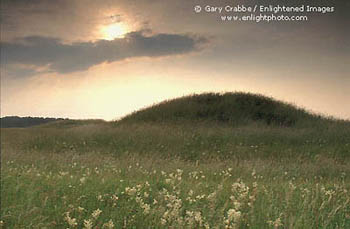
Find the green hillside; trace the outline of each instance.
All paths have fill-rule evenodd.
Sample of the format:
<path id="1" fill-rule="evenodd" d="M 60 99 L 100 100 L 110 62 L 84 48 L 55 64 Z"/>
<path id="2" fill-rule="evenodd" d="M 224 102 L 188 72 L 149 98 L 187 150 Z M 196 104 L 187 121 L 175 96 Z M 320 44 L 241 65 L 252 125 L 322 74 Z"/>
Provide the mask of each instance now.
<path id="1" fill-rule="evenodd" d="M 216 122 L 233 126 L 242 126 L 254 123 L 275 126 L 289 127 L 306 125 L 322 119 L 321 117 L 313 114 L 289 104 L 260 95 L 247 93 L 227 93 L 223 94 L 215 93 L 206 93 L 202 94 L 189 96 L 163 102 L 148 108 L 137 111 L 123 118 L 120 122 L 126 122 L 141 121 L 161 123 L 168 122 Z"/>

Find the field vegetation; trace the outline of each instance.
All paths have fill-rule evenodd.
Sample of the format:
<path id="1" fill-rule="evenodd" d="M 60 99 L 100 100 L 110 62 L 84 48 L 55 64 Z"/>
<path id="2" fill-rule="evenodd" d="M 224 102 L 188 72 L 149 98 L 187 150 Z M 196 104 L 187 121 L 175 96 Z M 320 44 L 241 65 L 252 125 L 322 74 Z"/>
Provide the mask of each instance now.
<path id="1" fill-rule="evenodd" d="M 164 102 L 131 114 L 118 121 L 106 122 L 99 120 L 63 120 L 28 128 L 1 128 L 1 227 L 6 228 L 350 228 L 350 122 L 313 114 L 294 106 L 259 95 L 239 93 L 216 94 L 210 93 L 180 98 Z"/>

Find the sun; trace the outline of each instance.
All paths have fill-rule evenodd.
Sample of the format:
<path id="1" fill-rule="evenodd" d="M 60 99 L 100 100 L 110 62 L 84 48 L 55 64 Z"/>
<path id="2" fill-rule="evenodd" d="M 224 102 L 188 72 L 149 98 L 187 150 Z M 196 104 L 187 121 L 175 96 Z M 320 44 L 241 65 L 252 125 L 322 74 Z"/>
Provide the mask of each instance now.
<path id="1" fill-rule="evenodd" d="M 117 38 L 122 38 L 128 33 L 128 29 L 126 25 L 122 23 L 116 23 L 112 24 L 105 26 L 102 27 L 101 30 L 103 38 L 107 40 L 113 40 Z"/>

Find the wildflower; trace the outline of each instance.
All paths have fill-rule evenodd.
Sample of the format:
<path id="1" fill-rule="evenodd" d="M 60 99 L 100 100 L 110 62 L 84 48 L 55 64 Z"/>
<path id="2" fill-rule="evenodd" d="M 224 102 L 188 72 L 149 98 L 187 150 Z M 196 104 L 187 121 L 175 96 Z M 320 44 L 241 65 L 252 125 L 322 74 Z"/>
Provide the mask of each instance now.
<path id="1" fill-rule="evenodd" d="M 230 198 L 233 202 L 234 207 L 237 209 L 239 209 L 241 207 L 241 203 L 236 200 L 235 199 L 232 195 Z"/>
<path id="2" fill-rule="evenodd" d="M 111 198 L 113 201 L 116 201 L 120 198 L 114 194 L 113 194 Z"/>
<path id="3" fill-rule="evenodd" d="M 290 180 L 289 184 L 290 188 L 294 191 L 296 188 L 296 187 Z"/>
<path id="4" fill-rule="evenodd" d="M 236 209 L 229 209 L 227 213 L 228 217 L 228 219 L 229 221 L 238 222 L 241 216 L 241 212 L 239 211 L 234 210 Z"/>
<path id="5" fill-rule="evenodd" d="M 171 221 L 176 221 L 181 224 L 182 224 L 183 220 L 181 216 L 180 215 L 180 210 L 182 206 L 182 200 L 180 199 L 175 195 L 170 195 L 166 189 L 163 189 L 162 193 L 164 197 L 164 199 L 167 203 L 166 202 L 166 207 L 168 208 L 164 213 L 162 217 L 163 219 Z"/>
<path id="6" fill-rule="evenodd" d="M 186 217 L 185 219 L 190 227 L 191 226 L 192 226 L 194 222 L 194 218 L 193 220 L 194 216 L 193 218 L 194 212 L 192 211 L 188 211 L 187 209 L 186 213 Z"/>
<path id="7" fill-rule="evenodd" d="M 82 207 L 78 206 L 77 210 L 79 211 L 77 212 L 81 212 L 80 213 L 86 210 Z"/>
<path id="8" fill-rule="evenodd" d="M 125 189 L 125 193 L 131 196 L 135 194 L 136 192 L 137 191 L 135 187 L 131 188 L 130 187 L 126 187 Z"/>
<path id="9" fill-rule="evenodd" d="M 167 219 L 161 218 L 161 223 L 162 225 L 166 225 L 167 221 L 165 220 Z"/>
<path id="10" fill-rule="evenodd" d="M 108 222 L 103 225 L 103 227 L 105 227 L 109 229 L 110 229 L 114 228 L 114 224 L 112 220 L 109 220 Z"/>
<path id="11" fill-rule="evenodd" d="M 61 176 L 65 176 L 69 174 L 69 172 L 64 172 L 60 171 L 59 174 Z"/>
<path id="12" fill-rule="evenodd" d="M 92 216 L 93 218 L 97 219 L 101 213 L 102 211 L 99 209 L 95 209 L 97 210 L 93 211 Z"/>
<path id="13" fill-rule="evenodd" d="M 143 204 L 142 207 L 144 211 L 145 216 L 146 215 L 149 214 L 150 210 L 150 205 L 148 204 Z"/>
<path id="14" fill-rule="evenodd" d="M 86 180 L 86 177 L 82 177 L 80 180 L 81 184 L 84 184 Z"/>
<path id="15" fill-rule="evenodd" d="M 227 212 L 227 217 L 224 218 L 225 229 L 226 228 L 236 228 L 239 221 L 241 217 L 241 212 L 237 210 L 233 209 L 229 209 Z"/>
<path id="16" fill-rule="evenodd" d="M 335 193 L 335 191 L 333 190 L 326 190 L 325 193 L 325 195 L 333 196 Z"/>
<path id="17" fill-rule="evenodd" d="M 71 218 L 69 214 L 71 213 L 67 212 L 66 211 L 66 215 L 65 219 L 70 226 L 73 227 L 77 226 L 77 222 L 75 218 Z"/>
<path id="18" fill-rule="evenodd" d="M 281 216 L 280 217 L 275 220 L 276 221 L 272 221 L 270 220 L 266 222 L 271 226 L 274 226 L 274 228 L 279 228 L 277 227 L 283 226 L 283 225 L 280 218 Z"/>
<path id="19" fill-rule="evenodd" d="M 142 201 L 141 197 L 137 196 L 135 199 L 135 200 L 137 203 L 141 203 Z"/>
<path id="20" fill-rule="evenodd" d="M 92 229 L 93 225 L 92 220 L 90 219 L 86 220 L 84 220 L 84 229 Z"/>
<path id="21" fill-rule="evenodd" d="M 197 211 L 195 212 L 194 213 L 194 218 L 197 223 L 199 223 L 199 224 L 201 227 L 203 222 L 201 212 Z"/>
<path id="22" fill-rule="evenodd" d="M 255 178 L 256 177 L 256 173 L 255 169 L 254 169 L 251 175 L 253 175 L 251 176 Z"/>
<path id="23" fill-rule="evenodd" d="M 214 192 L 209 194 L 207 197 L 208 200 L 210 201 L 214 201 L 216 196 L 216 192 L 214 190 Z"/>

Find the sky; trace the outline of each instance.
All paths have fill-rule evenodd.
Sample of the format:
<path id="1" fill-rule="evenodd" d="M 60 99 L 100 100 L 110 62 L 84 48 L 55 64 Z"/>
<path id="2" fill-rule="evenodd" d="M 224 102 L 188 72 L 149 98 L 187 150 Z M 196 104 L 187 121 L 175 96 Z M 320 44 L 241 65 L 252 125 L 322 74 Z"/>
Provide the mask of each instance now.
<path id="1" fill-rule="evenodd" d="M 13 115 L 26 116 L 116 120 L 132 112 L 169 99 L 204 92 L 230 92 L 241 91 L 261 94 L 290 103 L 316 113 L 343 119 L 350 119 L 350 6 L 350 1 L 344 0 L 140 0 L 1 0 L 1 117 Z M 307 16 L 307 21 L 224 21 L 222 17 L 231 16 L 243 17 L 252 14 L 270 16 L 272 12 L 261 12 L 260 6 L 304 7 L 304 12 L 279 12 L 273 16 Z M 225 6 L 232 9 L 238 6 L 257 8 L 256 12 L 225 12 Z M 325 12 L 306 12 L 308 6 L 317 7 Z M 221 14 L 216 7 L 224 7 Z"/>

